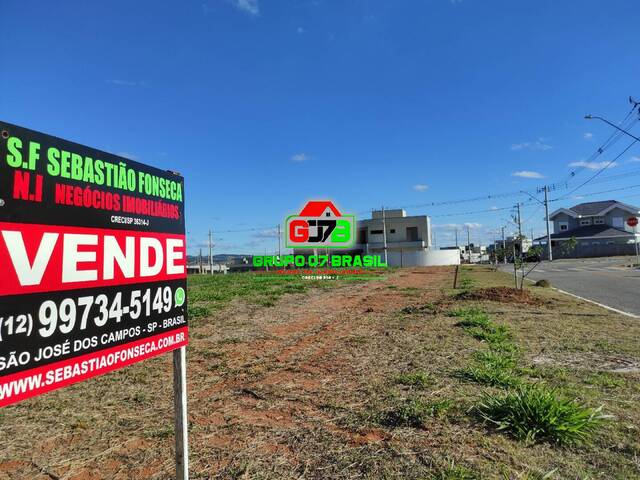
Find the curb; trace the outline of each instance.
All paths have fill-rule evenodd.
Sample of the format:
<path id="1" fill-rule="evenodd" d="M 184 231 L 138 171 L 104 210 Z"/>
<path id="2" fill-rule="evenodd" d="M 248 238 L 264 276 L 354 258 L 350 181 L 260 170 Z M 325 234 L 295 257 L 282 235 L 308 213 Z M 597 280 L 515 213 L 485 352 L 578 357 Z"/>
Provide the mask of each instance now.
<path id="1" fill-rule="evenodd" d="M 552 289 L 559 292 L 570 296 L 587 302 L 622 315 L 637 319 L 640 318 L 640 316 L 627 312 L 623 311 L 589 299 L 580 296 L 552 286 Z"/>

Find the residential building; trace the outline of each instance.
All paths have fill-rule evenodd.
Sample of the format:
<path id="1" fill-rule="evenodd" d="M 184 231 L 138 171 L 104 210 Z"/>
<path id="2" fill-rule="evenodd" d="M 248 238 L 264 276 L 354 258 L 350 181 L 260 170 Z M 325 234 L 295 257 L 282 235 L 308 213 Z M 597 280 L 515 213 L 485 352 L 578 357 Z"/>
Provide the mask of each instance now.
<path id="1" fill-rule="evenodd" d="M 549 214 L 549 219 L 553 224 L 553 233 L 551 237 L 551 242 L 554 258 L 568 258 L 625 255 L 635 254 L 635 242 L 638 235 L 637 230 L 627 225 L 628 218 L 640 215 L 640 208 L 614 200 L 594 202 L 582 203 L 569 208 L 561 208 Z M 540 237 L 537 241 L 541 244 L 546 246 L 546 237 Z"/>
<path id="2" fill-rule="evenodd" d="M 509 236 L 505 238 L 504 244 L 504 248 L 506 251 L 507 257 L 512 257 L 514 248 L 515 248 L 516 256 L 518 256 L 522 253 L 527 253 L 533 245 L 534 241 L 526 237 L 520 239 L 516 236 Z M 490 247 L 491 252 L 489 253 L 498 252 L 502 252 L 503 248 L 503 242 L 500 238 L 500 240 L 495 240 L 494 244 Z"/>
<path id="3" fill-rule="evenodd" d="M 329 250 L 331 254 L 378 255 L 384 260 L 385 248 L 385 242 L 384 227 L 386 227 L 386 241 L 387 263 L 391 266 L 418 266 L 459 264 L 460 260 L 457 252 L 443 251 L 433 248 L 432 241 L 431 220 L 427 215 L 415 216 L 407 216 L 406 211 L 401 209 L 384 210 L 384 219 L 382 210 L 373 211 L 371 219 L 358 220 L 356 229 L 357 233 L 356 242 L 353 248 L 348 250 Z M 307 250 L 297 249 L 293 253 L 307 255 L 313 253 Z M 318 253 L 324 253 L 324 249 L 318 249 Z"/>

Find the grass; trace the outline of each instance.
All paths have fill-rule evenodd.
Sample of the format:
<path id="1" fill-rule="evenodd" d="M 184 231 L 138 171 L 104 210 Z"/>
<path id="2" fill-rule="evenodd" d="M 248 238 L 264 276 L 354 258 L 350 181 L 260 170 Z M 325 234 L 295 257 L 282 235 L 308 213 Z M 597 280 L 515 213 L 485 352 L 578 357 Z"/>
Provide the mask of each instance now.
<path id="1" fill-rule="evenodd" d="M 248 304 L 263 307 L 273 307 L 282 296 L 288 294 L 303 294 L 314 288 L 329 289 L 351 282 L 362 282 L 370 279 L 357 276 L 338 276 L 338 281 L 304 280 L 299 276 L 268 274 L 246 272 L 244 273 L 233 273 L 225 275 L 189 275 L 188 280 L 188 299 L 189 303 L 188 312 L 191 320 L 210 316 L 214 312 L 222 309 L 235 299 L 241 299 Z M 376 275 L 373 271 L 371 275 Z"/>
<path id="2" fill-rule="evenodd" d="M 461 318 L 455 325 L 461 327 L 470 335 L 474 338 L 488 343 L 497 349 L 506 350 L 513 350 L 512 346 L 508 344 L 511 338 L 510 330 L 504 325 L 495 324 L 483 310 L 472 307 L 458 309 L 451 311 L 449 315 Z"/>
<path id="3" fill-rule="evenodd" d="M 433 480 L 477 480 L 480 478 L 476 472 L 469 468 L 463 465 L 457 464 L 453 461 L 450 461 L 447 466 L 435 475 L 430 478 Z"/>
<path id="4" fill-rule="evenodd" d="M 429 402 L 418 399 L 406 399 L 390 410 L 381 415 L 380 422 L 383 425 L 389 427 L 403 427 L 424 428 L 428 418 L 441 416 L 449 410 L 453 405 L 450 400 L 442 400 Z"/>
<path id="5" fill-rule="evenodd" d="M 475 352 L 473 363 L 469 366 L 462 369 L 457 372 L 459 377 L 476 383 L 493 386 L 504 387 L 509 387 L 517 385 L 522 381 L 517 374 L 517 369 L 516 360 L 512 352 L 507 352 L 489 350 Z"/>
<path id="6" fill-rule="evenodd" d="M 485 393 L 474 411 L 485 421 L 494 425 L 498 431 L 508 432 L 518 439 L 530 443 L 544 441 L 564 445 L 570 445 L 587 443 L 593 434 L 603 423 L 606 417 L 601 412 L 601 407 L 594 409 L 586 407 L 566 398 L 542 384 L 526 384 L 520 376 L 521 371 L 518 367 L 515 353 L 517 346 L 511 342 L 512 336 L 508 326 L 493 323 L 487 313 L 477 308 L 468 308 L 455 310 L 452 315 L 462 318 L 457 325 L 462 327 L 466 333 L 479 340 L 487 341 L 489 349 L 475 352 L 471 365 L 457 371 L 459 377 L 476 383 L 494 387 L 502 387 L 508 390 L 504 393 Z M 591 377 L 594 384 L 603 385 L 613 389 L 620 384 L 609 376 Z"/>
<path id="7" fill-rule="evenodd" d="M 449 479 L 551 480 L 570 479 L 640 479 L 638 463 L 640 456 L 640 372 L 610 370 L 640 362 L 640 323 L 545 288 L 525 287 L 545 301 L 537 305 L 455 297 L 451 288 L 453 277 L 443 269 L 404 269 L 366 288 L 344 286 L 346 281 L 308 282 L 293 278 L 287 283 L 253 274 L 189 278 L 189 306 L 203 309 L 191 326 L 187 360 L 192 478 L 254 478 L 262 480 Z M 171 452 L 174 444 L 171 369 L 171 355 L 164 355 L 0 410 L 3 433 L 1 471 L 10 478 L 40 478 L 44 474 L 34 461 L 59 478 L 97 477 L 172 478 Z M 602 406 L 616 418 L 593 427 L 585 446 L 567 448 L 538 432 L 532 445 L 520 440 L 510 426 L 528 410 L 505 402 L 490 412 L 492 420 L 506 422 L 505 428 L 480 416 L 479 405 L 518 391 L 519 386 L 495 377 L 495 371 L 510 373 L 524 385 L 543 379 L 555 401 L 577 398 L 581 408 Z M 510 277 L 481 266 L 462 269 L 480 288 L 513 285 Z M 506 326 L 509 340 L 491 343 L 472 338 L 467 328 Z M 542 433 L 544 415 L 531 413 L 525 427 Z M 403 296 L 405 286 L 418 286 L 422 291 L 419 299 Z M 464 378 L 450 373 L 473 368 L 475 377 Z M 407 311 L 408 315 L 399 312 L 410 305 L 438 307 Z M 261 401 L 244 392 L 245 388 L 265 398 Z M 262 308 L 259 299 L 277 304 Z"/>
<path id="8" fill-rule="evenodd" d="M 422 371 L 416 371 L 416 372 L 401 374 L 397 376 L 395 380 L 397 384 L 423 389 L 434 382 L 429 374 Z"/>
<path id="9" fill-rule="evenodd" d="M 590 408 L 579 404 L 575 401 L 565 398 L 542 384 L 522 385 L 501 394 L 485 394 L 476 409 L 477 414 L 485 421 L 495 426 L 497 430 L 509 433 L 520 440 L 530 443 L 545 441 L 562 445 L 574 445 L 588 443 L 597 429 L 601 427 L 607 417 L 601 413 L 601 408 Z"/>

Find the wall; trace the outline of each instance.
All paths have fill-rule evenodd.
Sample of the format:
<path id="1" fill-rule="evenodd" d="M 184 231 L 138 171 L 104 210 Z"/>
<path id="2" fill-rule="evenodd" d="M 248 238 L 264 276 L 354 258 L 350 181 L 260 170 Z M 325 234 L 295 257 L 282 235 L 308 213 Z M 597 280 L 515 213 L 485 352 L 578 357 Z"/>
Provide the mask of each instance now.
<path id="1" fill-rule="evenodd" d="M 619 208 L 615 208 L 607 213 L 605 217 L 605 221 L 607 225 L 613 226 L 613 217 L 621 217 L 623 222 L 623 227 L 626 231 L 631 232 L 634 230 L 625 223 L 629 217 L 633 216 L 629 211 L 623 210 Z"/>
<path id="2" fill-rule="evenodd" d="M 568 258 L 577 258 L 600 257 L 614 256 L 635 255 L 635 244 L 624 244 L 618 243 L 609 245 L 603 242 L 599 245 L 585 244 L 578 241 L 578 244 L 572 252 L 565 253 L 561 246 L 553 246 L 553 259 Z"/>
<path id="3" fill-rule="evenodd" d="M 398 252 L 388 252 L 387 257 L 389 266 L 401 266 L 405 267 L 416 266 L 431 266 L 454 265 L 460 264 L 460 256 L 458 250 L 434 250 L 428 249 L 417 251 L 413 250 Z"/>
<path id="4" fill-rule="evenodd" d="M 386 219 L 387 235 L 387 243 L 407 241 L 406 230 L 407 227 L 418 227 L 418 239 L 424 241 L 426 246 L 431 246 L 431 241 L 430 222 L 428 216 L 412 216 L 408 217 L 398 217 Z M 368 232 L 368 243 L 383 243 L 383 234 L 372 235 L 371 230 L 382 230 L 382 220 L 363 220 L 358 222 L 358 229 L 367 228 Z M 389 231 L 395 229 L 395 234 Z"/>
<path id="5" fill-rule="evenodd" d="M 568 230 L 576 229 L 579 225 L 576 220 L 576 219 L 564 213 L 560 213 L 553 218 L 553 228 L 552 233 L 563 233 L 560 229 L 559 222 L 568 222 Z"/>

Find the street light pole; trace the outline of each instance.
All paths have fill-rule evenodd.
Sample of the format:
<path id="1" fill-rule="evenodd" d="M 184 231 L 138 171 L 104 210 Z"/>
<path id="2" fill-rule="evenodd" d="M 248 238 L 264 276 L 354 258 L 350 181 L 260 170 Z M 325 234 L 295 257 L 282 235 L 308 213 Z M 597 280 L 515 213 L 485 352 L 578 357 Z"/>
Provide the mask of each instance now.
<path id="1" fill-rule="evenodd" d="M 640 138 L 635 136 L 604 118 L 599 116 L 587 115 L 586 114 L 584 118 L 589 120 L 593 119 L 597 119 L 602 121 L 606 123 L 621 132 L 629 136 L 635 140 L 640 142 Z"/>

